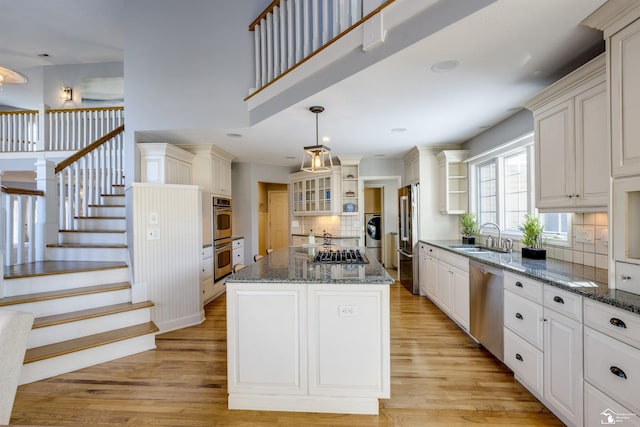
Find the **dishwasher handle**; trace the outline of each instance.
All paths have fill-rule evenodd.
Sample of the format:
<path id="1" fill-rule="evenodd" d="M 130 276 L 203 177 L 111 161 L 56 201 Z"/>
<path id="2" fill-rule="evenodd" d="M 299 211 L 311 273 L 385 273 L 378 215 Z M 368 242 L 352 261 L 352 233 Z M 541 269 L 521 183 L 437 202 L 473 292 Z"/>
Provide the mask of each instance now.
<path id="1" fill-rule="evenodd" d="M 477 269 L 484 274 L 488 273 L 493 275 L 502 277 L 503 275 L 503 270 L 499 268 L 491 266 L 490 265 L 475 261 L 476 260 L 470 260 L 469 263 L 469 267 Z"/>

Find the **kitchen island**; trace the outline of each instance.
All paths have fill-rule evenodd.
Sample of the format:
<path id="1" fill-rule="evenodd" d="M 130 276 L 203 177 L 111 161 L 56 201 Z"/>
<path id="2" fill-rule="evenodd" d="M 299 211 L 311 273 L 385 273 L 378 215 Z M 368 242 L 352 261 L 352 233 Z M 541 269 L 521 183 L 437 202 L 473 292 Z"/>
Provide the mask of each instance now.
<path id="1" fill-rule="evenodd" d="M 375 259 L 365 264 L 314 262 L 317 253 L 325 253 L 330 248 L 308 247 L 291 247 L 278 250 L 227 278 L 227 352 L 229 409 L 241 409 L 368 414 L 378 414 L 378 398 L 390 398 L 390 360 L 389 287 L 394 281 Z"/>

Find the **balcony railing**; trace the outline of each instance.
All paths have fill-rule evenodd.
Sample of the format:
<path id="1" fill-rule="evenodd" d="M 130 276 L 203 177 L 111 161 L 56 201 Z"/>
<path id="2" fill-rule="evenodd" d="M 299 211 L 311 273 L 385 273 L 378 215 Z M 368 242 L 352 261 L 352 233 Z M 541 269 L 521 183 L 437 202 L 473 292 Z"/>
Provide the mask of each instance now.
<path id="1" fill-rule="evenodd" d="M 395 0 L 275 0 L 249 25 L 249 31 L 254 32 L 255 86 L 256 92 L 273 82 L 367 20 Z"/>

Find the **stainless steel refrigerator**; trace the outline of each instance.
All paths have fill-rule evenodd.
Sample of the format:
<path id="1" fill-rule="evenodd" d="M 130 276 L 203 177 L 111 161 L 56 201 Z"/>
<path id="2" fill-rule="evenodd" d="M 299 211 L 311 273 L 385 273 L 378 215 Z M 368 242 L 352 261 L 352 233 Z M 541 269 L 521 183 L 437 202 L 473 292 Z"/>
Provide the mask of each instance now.
<path id="1" fill-rule="evenodd" d="M 417 245 L 418 241 L 419 201 L 419 184 L 412 184 L 399 189 L 399 245 L 398 249 L 399 255 L 399 272 L 400 282 L 410 291 L 414 294 L 419 294 L 418 262 Z"/>

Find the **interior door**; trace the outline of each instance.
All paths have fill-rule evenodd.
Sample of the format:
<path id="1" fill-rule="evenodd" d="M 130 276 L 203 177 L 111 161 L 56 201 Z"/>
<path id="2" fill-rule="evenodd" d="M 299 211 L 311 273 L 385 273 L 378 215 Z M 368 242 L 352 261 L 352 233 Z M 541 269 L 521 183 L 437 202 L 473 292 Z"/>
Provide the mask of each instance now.
<path id="1" fill-rule="evenodd" d="M 288 192 L 280 191 L 268 191 L 269 216 L 268 237 L 269 247 L 276 249 L 288 246 L 289 236 L 288 199 Z"/>

